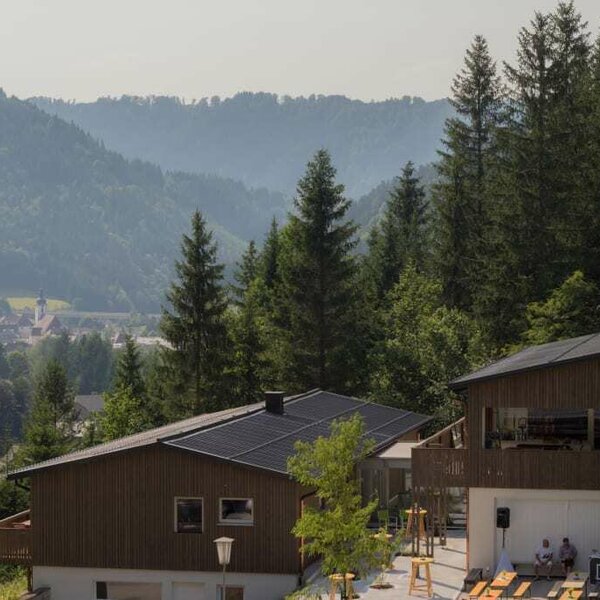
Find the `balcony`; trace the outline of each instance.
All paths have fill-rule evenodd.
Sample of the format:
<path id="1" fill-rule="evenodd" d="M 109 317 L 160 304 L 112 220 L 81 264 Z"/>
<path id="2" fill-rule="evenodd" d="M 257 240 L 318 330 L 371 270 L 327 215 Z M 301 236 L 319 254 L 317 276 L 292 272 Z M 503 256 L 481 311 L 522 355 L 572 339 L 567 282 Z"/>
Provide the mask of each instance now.
<path id="1" fill-rule="evenodd" d="M 437 487 L 464 487 L 468 484 L 467 479 L 468 452 L 466 447 L 466 440 L 465 419 L 463 418 L 423 441 L 423 442 L 412 449 L 412 479 L 414 488 Z"/>
<path id="2" fill-rule="evenodd" d="M 31 555 L 31 531 L 29 510 L 27 510 L 2 520 L 0 520 L 0 564 L 6 564 L 30 566 L 32 562 Z"/>

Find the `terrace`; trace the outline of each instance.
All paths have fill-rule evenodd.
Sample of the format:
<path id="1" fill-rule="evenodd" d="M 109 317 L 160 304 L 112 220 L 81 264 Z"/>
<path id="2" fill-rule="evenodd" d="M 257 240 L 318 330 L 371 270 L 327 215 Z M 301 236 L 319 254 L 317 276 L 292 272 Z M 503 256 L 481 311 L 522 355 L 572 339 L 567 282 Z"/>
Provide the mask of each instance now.
<path id="1" fill-rule="evenodd" d="M 412 462 L 413 482 L 414 488 L 437 487 L 463 487 L 467 485 L 467 472 L 468 454 L 465 423 L 464 417 L 426 439 L 412 449 Z"/>

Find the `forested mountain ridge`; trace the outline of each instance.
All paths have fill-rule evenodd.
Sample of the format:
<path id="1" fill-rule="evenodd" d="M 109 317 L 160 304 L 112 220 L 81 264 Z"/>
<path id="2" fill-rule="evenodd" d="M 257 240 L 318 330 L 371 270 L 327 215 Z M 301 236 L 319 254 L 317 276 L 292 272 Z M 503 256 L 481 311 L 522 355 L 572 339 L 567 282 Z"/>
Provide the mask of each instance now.
<path id="1" fill-rule="evenodd" d="M 445 119 L 453 113 L 447 100 L 427 102 L 419 98 L 406 97 L 378 102 L 364 102 L 340 96 L 281 97 L 266 93 L 241 93 L 227 99 L 211 98 L 189 103 L 170 97 L 138 97 L 103 98 L 91 103 L 75 103 L 45 98 L 30 99 L 37 106 L 68 121 L 72 121 L 126 157 L 148 160 L 164 168 L 199 173 L 212 173 L 241 180 L 247 185 L 265 187 L 291 194 L 307 160 L 319 147 L 327 148 L 335 159 L 339 180 L 345 184 L 348 195 L 355 198 L 367 193 L 380 182 L 394 177 L 409 159 L 418 165 L 435 161 Z"/>
<path id="2" fill-rule="evenodd" d="M 282 195 L 262 190 L 249 190 L 238 182 L 217 177 L 168 172 L 146 162 L 125 159 L 76 127 L 27 103 L 0 93 L 0 279 L 2 290 L 34 290 L 41 286 L 51 295 L 71 301 L 82 308 L 124 310 L 158 310 L 170 277 L 181 234 L 188 225 L 191 214 L 197 207 L 204 214 L 219 243 L 221 261 L 232 264 L 238 258 L 248 239 L 262 236 L 273 216 L 284 217 L 287 205 Z"/>

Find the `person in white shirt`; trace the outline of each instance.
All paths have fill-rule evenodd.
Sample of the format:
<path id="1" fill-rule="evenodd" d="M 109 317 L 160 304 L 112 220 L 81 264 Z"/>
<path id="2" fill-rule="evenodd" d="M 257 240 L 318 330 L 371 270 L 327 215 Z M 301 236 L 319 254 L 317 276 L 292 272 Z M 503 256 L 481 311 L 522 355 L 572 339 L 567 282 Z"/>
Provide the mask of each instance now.
<path id="1" fill-rule="evenodd" d="M 539 579 L 539 575 L 541 570 L 546 572 L 547 579 L 550 580 L 550 575 L 552 568 L 553 554 L 553 550 L 550 545 L 549 540 L 545 538 L 542 542 L 542 545 L 536 550 L 535 555 L 534 567 L 535 573 L 535 580 Z"/>

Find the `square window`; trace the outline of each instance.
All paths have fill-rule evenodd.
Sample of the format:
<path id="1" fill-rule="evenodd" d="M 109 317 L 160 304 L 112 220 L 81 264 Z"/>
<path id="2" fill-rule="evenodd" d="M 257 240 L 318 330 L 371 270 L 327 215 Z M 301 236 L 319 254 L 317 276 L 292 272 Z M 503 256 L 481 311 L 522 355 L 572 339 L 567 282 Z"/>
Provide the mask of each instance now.
<path id="1" fill-rule="evenodd" d="M 225 585 L 225 595 L 223 595 L 223 587 L 219 585 L 217 589 L 217 596 L 218 600 L 244 600 L 244 588 L 240 586 L 233 586 Z"/>
<path id="2" fill-rule="evenodd" d="M 253 502 L 253 498 L 221 498 L 219 502 L 219 524 L 252 525 L 254 521 Z"/>
<path id="3" fill-rule="evenodd" d="M 103 600 L 108 599 L 113 600 L 161 600 L 161 583 L 119 582 L 96 582 L 96 600 Z"/>
<path id="4" fill-rule="evenodd" d="M 202 533 L 203 529 L 203 498 L 175 498 L 175 532 L 180 533 Z"/>

